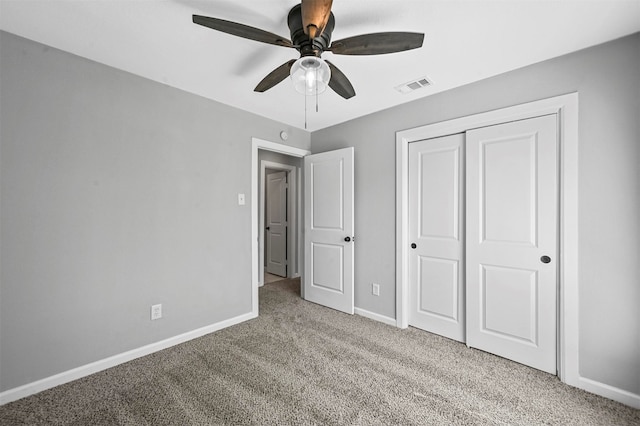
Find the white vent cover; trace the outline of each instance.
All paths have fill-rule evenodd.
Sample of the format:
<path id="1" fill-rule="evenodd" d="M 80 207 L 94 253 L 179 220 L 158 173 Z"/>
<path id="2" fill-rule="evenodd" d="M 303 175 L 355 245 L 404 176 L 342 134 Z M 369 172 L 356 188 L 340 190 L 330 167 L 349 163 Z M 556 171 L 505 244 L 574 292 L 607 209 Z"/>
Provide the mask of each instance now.
<path id="1" fill-rule="evenodd" d="M 404 94 L 409 93 L 418 89 L 432 85 L 432 82 L 425 76 L 411 81 L 395 87 L 396 90 Z"/>

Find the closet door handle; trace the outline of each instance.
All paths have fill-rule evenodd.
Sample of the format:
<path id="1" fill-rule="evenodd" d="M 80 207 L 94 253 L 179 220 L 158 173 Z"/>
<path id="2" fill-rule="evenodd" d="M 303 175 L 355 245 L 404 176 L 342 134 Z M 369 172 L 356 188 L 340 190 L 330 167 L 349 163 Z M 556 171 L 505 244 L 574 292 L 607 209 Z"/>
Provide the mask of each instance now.
<path id="1" fill-rule="evenodd" d="M 412 249 L 416 249 L 417 247 L 416 243 L 412 243 L 411 246 Z"/>
<path id="2" fill-rule="evenodd" d="M 551 262 L 551 258 L 548 256 L 545 255 L 540 258 L 540 259 L 542 263 L 547 264 Z"/>

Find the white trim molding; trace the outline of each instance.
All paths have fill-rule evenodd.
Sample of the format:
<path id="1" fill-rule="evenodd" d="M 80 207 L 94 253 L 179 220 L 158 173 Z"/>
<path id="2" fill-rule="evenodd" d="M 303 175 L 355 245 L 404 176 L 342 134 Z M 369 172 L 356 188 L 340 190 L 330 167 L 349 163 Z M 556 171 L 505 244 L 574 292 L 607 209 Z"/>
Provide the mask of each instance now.
<path id="1" fill-rule="evenodd" d="M 360 308 L 354 307 L 354 313 L 357 315 L 386 324 L 392 326 L 396 326 L 396 321 L 395 319 L 362 309 Z"/>
<path id="2" fill-rule="evenodd" d="M 171 347 L 243 322 L 247 321 L 256 317 L 253 313 L 248 313 L 200 328 L 154 343 L 103 359 L 30 383 L 0 393 L 0 405 L 2 405 L 40 392 L 87 376 L 130 361 Z"/>
<path id="3" fill-rule="evenodd" d="M 577 383 L 577 384 L 566 382 L 568 384 L 590 392 L 616 401 L 640 410 L 640 395 L 627 391 L 590 379 L 583 377 L 579 377 Z"/>

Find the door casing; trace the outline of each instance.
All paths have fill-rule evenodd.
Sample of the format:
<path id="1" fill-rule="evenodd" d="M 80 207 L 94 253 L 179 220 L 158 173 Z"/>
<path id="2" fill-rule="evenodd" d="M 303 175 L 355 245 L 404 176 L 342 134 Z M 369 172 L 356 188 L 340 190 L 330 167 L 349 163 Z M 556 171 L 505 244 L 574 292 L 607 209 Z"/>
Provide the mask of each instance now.
<path id="1" fill-rule="evenodd" d="M 559 123 L 558 136 L 560 149 L 559 182 L 560 206 L 559 217 L 559 261 L 558 346 L 557 364 L 559 377 L 563 382 L 580 387 L 578 364 L 578 156 L 578 93 L 565 95 L 455 119 L 401 131 L 396 134 L 396 325 L 401 328 L 408 328 L 408 307 L 409 279 L 408 254 L 410 242 L 408 232 L 408 147 L 411 142 L 465 132 L 472 129 L 551 114 L 558 114 Z"/>

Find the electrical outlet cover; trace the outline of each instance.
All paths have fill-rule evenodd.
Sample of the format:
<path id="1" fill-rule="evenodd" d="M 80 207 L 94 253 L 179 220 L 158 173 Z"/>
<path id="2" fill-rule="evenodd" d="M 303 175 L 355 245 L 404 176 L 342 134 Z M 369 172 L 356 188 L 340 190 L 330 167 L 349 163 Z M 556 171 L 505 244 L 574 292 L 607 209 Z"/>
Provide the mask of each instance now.
<path id="1" fill-rule="evenodd" d="M 379 284 L 373 283 L 372 284 L 372 294 L 376 296 L 379 296 L 380 288 Z"/>
<path id="2" fill-rule="evenodd" d="M 156 320 L 162 318 L 162 304 L 158 304 L 156 305 L 152 305 L 151 308 L 151 320 Z"/>

